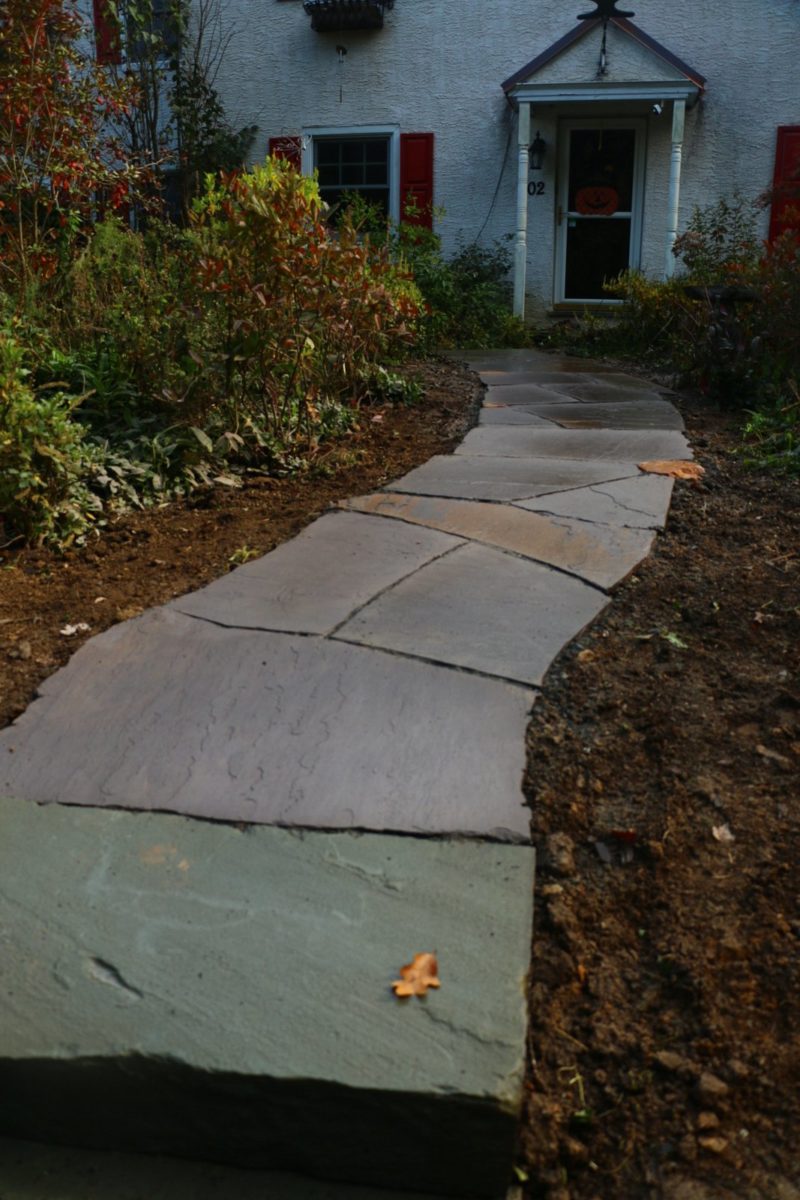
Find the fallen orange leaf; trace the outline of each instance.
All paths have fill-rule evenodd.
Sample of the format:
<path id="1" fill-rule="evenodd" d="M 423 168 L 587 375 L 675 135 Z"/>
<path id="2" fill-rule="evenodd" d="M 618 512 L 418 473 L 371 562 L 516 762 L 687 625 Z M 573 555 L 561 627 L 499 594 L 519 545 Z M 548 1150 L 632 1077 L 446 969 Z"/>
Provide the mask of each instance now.
<path id="1" fill-rule="evenodd" d="M 638 463 L 638 469 L 645 472 L 669 476 L 675 478 L 696 482 L 705 474 L 705 470 L 700 464 L 681 460 L 655 460 Z"/>
<path id="2" fill-rule="evenodd" d="M 431 953 L 417 953 L 411 963 L 404 965 L 400 970 L 401 979 L 393 981 L 392 986 L 396 996 L 400 997 L 421 996 L 426 995 L 429 988 L 439 988 L 438 965 L 436 955 Z"/>

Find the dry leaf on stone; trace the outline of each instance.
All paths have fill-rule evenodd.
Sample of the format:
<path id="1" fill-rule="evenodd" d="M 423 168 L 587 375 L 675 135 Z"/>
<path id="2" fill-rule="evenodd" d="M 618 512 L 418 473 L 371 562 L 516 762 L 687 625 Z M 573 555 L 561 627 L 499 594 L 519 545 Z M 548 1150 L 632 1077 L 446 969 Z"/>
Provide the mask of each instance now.
<path id="1" fill-rule="evenodd" d="M 411 963 L 404 965 L 400 970 L 401 979 L 393 981 L 391 986 L 397 997 L 405 998 L 413 995 L 422 996 L 426 995 L 429 988 L 440 988 L 440 982 L 438 975 L 438 962 L 435 954 L 426 952 L 416 954 Z"/>
<path id="2" fill-rule="evenodd" d="M 700 464 L 681 460 L 653 460 L 637 464 L 639 469 L 644 472 L 669 476 L 678 479 L 696 482 L 700 480 L 705 473 L 704 469 Z"/>

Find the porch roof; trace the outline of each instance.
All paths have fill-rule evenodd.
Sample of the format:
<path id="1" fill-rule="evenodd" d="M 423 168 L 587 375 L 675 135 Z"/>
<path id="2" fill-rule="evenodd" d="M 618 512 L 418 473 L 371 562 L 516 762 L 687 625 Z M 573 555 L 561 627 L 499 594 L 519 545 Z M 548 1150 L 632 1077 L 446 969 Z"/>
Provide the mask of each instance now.
<path id="1" fill-rule="evenodd" d="M 610 62 L 615 65 L 615 55 L 620 61 L 621 69 L 614 65 L 603 76 L 599 74 L 585 42 L 586 35 L 603 27 L 600 19 L 583 21 L 503 82 L 502 86 L 510 103 L 558 103 L 567 102 L 684 100 L 691 104 L 696 101 L 705 89 L 706 80 L 702 75 L 628 19 L 615 16 L 608 21 Z"/>

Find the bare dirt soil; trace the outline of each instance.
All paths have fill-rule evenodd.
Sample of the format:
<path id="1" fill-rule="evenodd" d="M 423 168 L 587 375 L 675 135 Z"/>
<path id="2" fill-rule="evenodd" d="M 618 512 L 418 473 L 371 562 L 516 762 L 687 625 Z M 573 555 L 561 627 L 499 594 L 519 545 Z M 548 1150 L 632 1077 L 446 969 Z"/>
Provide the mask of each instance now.
<path id="1" fill-rule="evenodd" d="M 618 589 L 605 615 L 554 664 L 530 728 L 527 790 L 539 860 L 531 998 L 530 1071 L 521 1160 L 531 1196 L 557 1200 L 728 1200 L 800 1200 L 800 494 L 800 483 L 749 471 L 735 454 L 739 442 L 725 417 L 688 401 L 683 405 L 690 437 L 707 474 L 701 487 L 678 482 L 669 523 L 652 556 Z"/>
<path id="2" fill-rule="evenodd" d="M 708 475 L 699 487 L 678 483 L 670 521 L 651 558 L 616 592 L 604 616 L 554 664 L 533 714 L 527 787 L 539 860 L 531 999 L 530 1065 L 518 1170 L 530 1200 L 800 1200 L 800 679 L 800 483 L 748 471 L 734 453 L 739 442 L 726 417 L 687 400 L 684 408 L 691 439 Z M 98 540 L 67 555 L 7 549 L 0 554 L 0 726 L 24 709 L 40 681 L 63 663 L 85 638 L 140 610 L 202 585 L 251 552 L 265 553 L 344 496 L 364 493 L 456 444 L 474 417 L 476 378 L 451 364 L 417 364 L 427 395 L 422 407 L 364 411 L 356 439 L 328 452 L 321 471 L 297 480 L 254 480 L 241 492 L 218 490 L 166 508 L 118 518 Z M 92 628 L 69 637 L 59 631 L 82 621 Z"/>

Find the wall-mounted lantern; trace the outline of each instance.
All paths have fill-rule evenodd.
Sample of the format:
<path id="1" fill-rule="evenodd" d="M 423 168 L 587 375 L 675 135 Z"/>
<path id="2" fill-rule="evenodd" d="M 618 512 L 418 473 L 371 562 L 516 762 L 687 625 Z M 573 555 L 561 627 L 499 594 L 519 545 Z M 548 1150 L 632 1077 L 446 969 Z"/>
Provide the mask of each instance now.
<path id="1" fill-rule="evenodd" d="M 538 130 L 536 136 L 529 148 L 529 166 L 531 171 L 538 171 L 542 170 L 545 155 L 548 146 Z"/>

